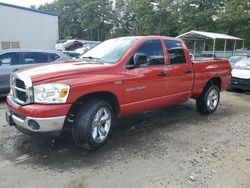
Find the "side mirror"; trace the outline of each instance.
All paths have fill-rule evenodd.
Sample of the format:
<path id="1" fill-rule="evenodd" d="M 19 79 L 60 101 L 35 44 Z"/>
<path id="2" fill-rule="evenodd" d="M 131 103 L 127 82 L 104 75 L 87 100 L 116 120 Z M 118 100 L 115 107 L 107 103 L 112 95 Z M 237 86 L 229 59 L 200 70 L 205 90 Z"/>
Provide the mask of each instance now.
<path id="1" fill-rule="evenodd" d="M 139 66 L 143 64 L 146 64 L 147 62 L 147 56 L 146 55 L 142 53 L 137 53 L 139 54 L 135 54 L 133 58 L 134 61 L 134 65 Z"/>
<path id="2" fill-rule="evenodd" d="M 133 61 L 129 64 L 126 65 L 126 68 L 129 69 L 133 69 L 140 66 L 141 65 L 145 64 L 147 63 L 147 59 L 146 55 L 142 53 L 138 53 L 137 55 L 136 53 L 133 57 Z"/>

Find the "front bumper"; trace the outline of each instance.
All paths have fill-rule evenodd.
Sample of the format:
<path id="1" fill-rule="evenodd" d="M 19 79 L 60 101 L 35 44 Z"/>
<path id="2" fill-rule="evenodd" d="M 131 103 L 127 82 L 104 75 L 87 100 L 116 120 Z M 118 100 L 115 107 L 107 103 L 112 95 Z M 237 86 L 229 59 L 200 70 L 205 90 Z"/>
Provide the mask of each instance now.
<path id="1" fill-rule="evenodd" d="M 39 135 L 47 137 L 55 137 L 59 136 L 63 129 L 66 117 L 70 107 L 70 104 L 56 105 L 43 105 L 33 104 L 21 106 L 14 101 L 12 99 L 9 95 L 7 98 L 8 111 L 6 113 L 6 120 L 10 126 L 14 126 L 20 131 L 28 135 Z"/>
<path id="2" fill-rule="evenodd" d="M 6 110 L 6 119 L 9 125 L 11 126 L 15 126 L 17 129 L 25 134 L 32 135 L 39 135 L 49 137 L 55 137 L 59 136 L 63 129 L 63 127 L 66 116 L 53 117 L 47 118 L 46 118 L 24 117 L 24 116 L 11 112 L 13 111 L 8 110 L 7 112 Z"/>
<path id="3" fill-rule="evenodd" d="M 232 77 L 231 80 L 229 88 L 232 89 L 240 89 L 248 91 L 250 91 L 250 79 L 244 79 Z"/>

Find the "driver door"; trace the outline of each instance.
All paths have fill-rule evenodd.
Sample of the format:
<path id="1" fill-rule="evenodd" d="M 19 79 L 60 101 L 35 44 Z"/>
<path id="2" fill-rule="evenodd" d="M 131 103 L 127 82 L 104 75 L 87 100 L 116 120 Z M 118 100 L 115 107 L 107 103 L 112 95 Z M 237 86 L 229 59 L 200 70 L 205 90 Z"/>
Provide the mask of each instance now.
<path id="1" fill-rule="evenodd" d="M 130 69 L 126 69 L 126 76 L 124 81 L 123 79 L 123 92 L 124 100 L 123 100 L 125 104 L 138 105 L 136 104 L 142 103 L 146 104 L 145 101 L 152 101 L 152 102 L 165 95 L 166 87 L 166 79 L 167 79 L 166 75 L 167 69 L 165 65 L 165 62 L 163 53 L 162 44 L 160 40 L 148 40 L 141 44 L 141 45 L 136 51 L 133 57 L 130 59 L 129 64 L 133 64 L 135 54 L 143 54 L 146 56 L 147 60 L 143 63 L 134 68 Z"/>

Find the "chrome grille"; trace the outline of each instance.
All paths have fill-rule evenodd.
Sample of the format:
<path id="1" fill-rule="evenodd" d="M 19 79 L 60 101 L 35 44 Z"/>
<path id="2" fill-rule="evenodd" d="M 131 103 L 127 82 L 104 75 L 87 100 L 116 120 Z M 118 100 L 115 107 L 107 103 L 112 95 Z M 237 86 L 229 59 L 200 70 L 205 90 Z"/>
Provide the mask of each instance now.
<path id="1" fill-rule="evenodd" d="M 25 85 L 24 81 L 20 80 L 21 79 L 16 79 L 16 87 L 23 89 L 25 89 Z"/>
<path id="2" fill-rule="evenodd" d="M 16 89 L 15 93 L 16 91 L 16 96 L 18 100 L 23 101 L 25 104 L 27 101 L 27 97 L 26 92 L 21 91 Z"/>
<path id="3" fill-rule="evenodd" d="M 10 85 L 12 98 L 15 99 L 13 100 L 19 104 L 23 105 L 27 104 L 31 102 L 31 84 L 32 86 L 30 78 L 19 76 L 21 75 L 16 74 L 12 74 L 10 80 Z"/>

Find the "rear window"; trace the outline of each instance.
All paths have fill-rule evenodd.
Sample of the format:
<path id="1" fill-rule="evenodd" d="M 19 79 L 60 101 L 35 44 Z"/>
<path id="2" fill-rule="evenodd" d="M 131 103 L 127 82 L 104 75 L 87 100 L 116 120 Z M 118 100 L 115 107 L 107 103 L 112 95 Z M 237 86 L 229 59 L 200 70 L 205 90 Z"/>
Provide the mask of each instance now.
<path id="1" fill-rule="evenodd" d="M 24 64 L 32 64 L 45 63 L 49 62 L 48 58 L 48 54 L 47 53 L 33 52 L 25 52 L 24 55 Z"/>
<path id="2" fill-rule="evenodd" d="M 170 62 L 170 64 L 185 64 L 186 62 L 185 52 L 184 51 L 182 46 L 180 42 L 172 40 L 166 40 L 165 43 L 168 50 L 168 54 Z"/>

